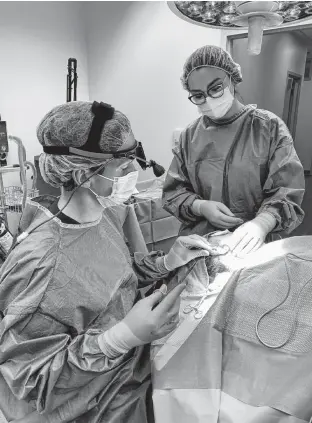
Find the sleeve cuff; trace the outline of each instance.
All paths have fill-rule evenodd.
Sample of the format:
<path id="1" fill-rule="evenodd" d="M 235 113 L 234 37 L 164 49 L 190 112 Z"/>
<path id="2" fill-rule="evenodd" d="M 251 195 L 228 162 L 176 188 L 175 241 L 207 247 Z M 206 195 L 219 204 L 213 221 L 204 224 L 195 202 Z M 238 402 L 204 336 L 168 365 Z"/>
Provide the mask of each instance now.
<path id="1" fill-rule="evenodd" d="M 136 347 L 145 344 L 140 339 L 136 337 L 127 325 L 122 321 L 111 328 L 105 332 L 99 335 L 98 339 L 98 343 L 103 353 L 108 357 L 113 359 L 121 355 L 125 354 L 132 349 Z"/>
<path id="2" fill-rule="evenodd" d="M 277 225 L 277 221 L 274 215 L 266 211 L 262 211 L 264 212 L 259 213 L 254 220 L 258 222 L 262 227 L 265 231 L 267 235 L 268 234 L 272 232 L 276 226 Z"/>
<path id="3" fill-rule="evenodd" d="M 165 256 L 161 256 L 156 259 L 156 264 L 157 268 L 161 274 L 168 274 L 169 270 L 166 268 L 165 263 Z"/>
<path id="4" fill-rule="evenodd" d="M 272 205 L 267 205 L 265 206 L 260 208 L 260 209 L 257 214 L 257 216 L 259 216 L 263 214 L 263 213 L 268 214 L 275 218 L 276 223 L 272 231 L 276 230 L 277 228 L 282 226 L 282 219 L 279 212 L 277 211 L 275 207 L 270 206 Z"/>
<path id="5" fill-rule="evenodd" d="M 200 209 L 203 202 L 205 202 L 205 200 L 203 200 L 195 199 L 191 207 L 192 208 L 192 212 L 197 216 L 201 216 L 201 211 Z"/>

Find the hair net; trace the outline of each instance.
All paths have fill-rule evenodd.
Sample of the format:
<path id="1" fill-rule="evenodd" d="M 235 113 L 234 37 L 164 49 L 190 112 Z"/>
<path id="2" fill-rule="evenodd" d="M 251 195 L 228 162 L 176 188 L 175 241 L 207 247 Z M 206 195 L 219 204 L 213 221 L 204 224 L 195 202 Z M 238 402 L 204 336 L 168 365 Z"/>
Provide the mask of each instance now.
<path id="1" fill-rule="evenodd" d="M 232 81 L 236 84 L 242 82 L 242 77 L 241 68 L 239 64 L 235 63 L 230 54 L 221 48 L 216 46 L 211 45 L 207 45 L 198 49 L 194 52 L 191 55 L 187 60 L 184 65 L 183 72 L 181 79 L 184 89 L 188 90 L 188 78 L 192 71 L 198 68 L 203 67 L 209 66 L 218 68 L 223 70 L 230 76 Z"/>
<path id="2" fill-rule="evenodd" d="M 41 121 L 37 129 L 37 137 L 42 146 L 65 146 L 78 148 L 86 144 L 94 115 L 91 110 L 92 106 L 92 102 L 77 101 L 64 104 L 53 108 Z M 72 176 L 72 172 L 76 170 L 85 170 L 105 164 L 109 159 L 107 160 L 65 155 L 60 156 L 43 153 L 40 157 L 39 163 L 42 176 L 47 183 L 57 188 L 64 186 L 64 188 L 70 190 L 76 186 Z M 119 150 L 132 134 L 130 123 L 126 116 L 119 111 L 115 110 L 113 118 L 105 123 L 99 143 L 100 148 L 102 152 L 113 152 Z"/>

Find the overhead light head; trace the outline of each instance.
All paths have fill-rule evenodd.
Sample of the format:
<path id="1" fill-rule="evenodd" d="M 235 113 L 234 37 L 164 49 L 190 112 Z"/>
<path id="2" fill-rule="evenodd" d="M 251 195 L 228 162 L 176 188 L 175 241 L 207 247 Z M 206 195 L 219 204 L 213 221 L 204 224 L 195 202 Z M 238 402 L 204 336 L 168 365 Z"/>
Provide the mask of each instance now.
<path id="1" fill-rule="evenodd" d="M 248 28 L 248 53 L 254 55 L 260 54 L 261 50 L 262 38 L 264 29 L 277 27 L 298 20 L 302 21 L 311 18 L 312 12 L 312 2 L 296 1 L 211 1 L 205 2 L 201 1 L 176 1 L 172 2 L 168 2 L 169 8 L 179 17 L 189 22 L 194 24 L 211 28 L 234 30 Z"/>

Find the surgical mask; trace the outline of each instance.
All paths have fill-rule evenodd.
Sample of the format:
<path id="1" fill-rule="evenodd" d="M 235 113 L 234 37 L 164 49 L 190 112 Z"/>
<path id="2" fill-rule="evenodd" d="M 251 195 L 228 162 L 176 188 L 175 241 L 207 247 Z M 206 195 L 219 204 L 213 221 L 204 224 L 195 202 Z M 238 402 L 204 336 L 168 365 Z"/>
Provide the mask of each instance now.
<path id="1" fill-rule="evenodd" d="M 108 207 L 112 205 L 121 204 L 127 201 L 135 191 L 139 172 L 137 171 L 133 171 L 121 177 L 116 177 L 113 179 L 106 177 L 102 175 L 97 175 L 103 178 L 109 180 L 113 182 L 112 193 L 106 197 L 100 196 L 91 190 L 96 196 L 98 201 L 104 208 Z"/>
<path id="2" fill-rule="evenodd" d="M 207 98 L 205 103 L 202 105 L 198 105 L 198 111 L 203 115 L 205 115 L 213 119 L 219 119 L 225 116 L 230 109 L 233 103 L 234 99 L 233 95 L 230 91 L 229 87 L 225 87 L 223 96 L 219 98 Z"/>

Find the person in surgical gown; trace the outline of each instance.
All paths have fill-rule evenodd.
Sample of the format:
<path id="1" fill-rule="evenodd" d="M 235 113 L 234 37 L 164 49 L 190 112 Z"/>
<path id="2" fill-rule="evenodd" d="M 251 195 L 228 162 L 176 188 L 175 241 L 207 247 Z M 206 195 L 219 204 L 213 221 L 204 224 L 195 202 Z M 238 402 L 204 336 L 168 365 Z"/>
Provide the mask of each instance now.
<path id="1" fill-rule="evenodd" d="M 166 296 L 158 290 L 137 303 L 138 289 L 168 276 L 169 272 L 183 265 L 196 256 L 206 255 L 206 241 L 194 236 L 178 239 L 166 256 L 160 252 L 130 255 L 124 239 L 123 223 L 115 205 L 124 198 L 124 192 L 134 187 L 137 175 L 133 165 L 136 144 L 129 121 L 122 113 L 103 103 L 74 102 L 55 107 L 45 116 L 38 127 L 37 136 L 45 152 L 40 157 L 40 170 L 45 181 L 55 187 L 61 187 L 61 195 L 58 199 L 46 195 L 29 201 L 23 214 L 18 242 L 1 268 L 0 291 L 0 408 L 7 421 L 23 423 L 59 423 L 63 422 L 90 423 L 151 422 L 146 405 L 150 379 L 149 355 L 145 345 L 165 334 L 175 326 L 176 300 L 184 288 L 183 284 Z M 190 256 L 184 253 L 192 247 Z"/>
<path id="2" fill-rule="evenodd" d="M 305 187 L 303 168 L 294 147 L 292 138 L 284 122 L 271 112 L 259 109 L 253 105 L 243 105 L 237 97 L 236 87 L 242 80 L 241 68 L 225 50 L 209 45 L 196 50 L 186 61 L 181 79 L 184 89 L 189 92 L 189 100 L 197 107 L 201 117 L 189 125 L 181 134 L 179 144 L 173 149 L 174 157 L 167 175 L 163 192 L 163 207 L 182 222 L 181 234 L 195 233 L 203 235 L 218 229 L 229 229 L 235 233 L 232 246 L 235 254 L 246 254 L 257 249 L 266 240 L 282 238 L 290 234 L 303 220 L 304 213 L 301 208 Z"/>

